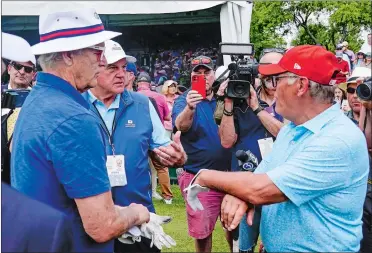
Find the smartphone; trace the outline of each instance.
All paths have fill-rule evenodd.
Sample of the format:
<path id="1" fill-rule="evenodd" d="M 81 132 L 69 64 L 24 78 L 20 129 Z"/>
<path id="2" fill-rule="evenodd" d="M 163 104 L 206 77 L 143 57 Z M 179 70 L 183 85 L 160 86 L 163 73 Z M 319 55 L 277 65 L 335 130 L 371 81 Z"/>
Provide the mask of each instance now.
<path id="1" fill-rule="evenodd" d="M 193 90 L 197 91 L 201 96 L 202 94 L 203 99 L 207 98 L 206 97 L 206 83 L 205 76 L 203 75 L 194 75 L 192 78 L 192 90 Z"/>

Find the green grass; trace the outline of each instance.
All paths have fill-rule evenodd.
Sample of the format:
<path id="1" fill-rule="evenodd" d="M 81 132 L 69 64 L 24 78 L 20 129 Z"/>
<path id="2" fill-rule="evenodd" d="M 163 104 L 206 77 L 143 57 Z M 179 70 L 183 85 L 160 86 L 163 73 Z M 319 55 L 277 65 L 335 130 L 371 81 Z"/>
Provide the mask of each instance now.
<path id="1" fill-rule="evenodd" d="M 162 249 L 162 252 L 195 252 L 194 239 L 188 235 L 188 231 L 186 215 L 186 207 L 178 185 L 173 185 L 171 186 L 174 196 L 172 205 L 167 205 L 162 201 L 154 200 L 154 203 L 157 214 L 162 215 L 169 215 L 174 219 L 168 224 L 164 225 L 164 231 L 172 237 L 176 242 L 178 244 L 170 249 Z M 229 248 L 224 236 L 224 232 L 222 228 L 221 223 L 217 221 L 213 235 L 212 252 L 229 252 Z M 158 190 L 159 194 L 161 192 Z"/>

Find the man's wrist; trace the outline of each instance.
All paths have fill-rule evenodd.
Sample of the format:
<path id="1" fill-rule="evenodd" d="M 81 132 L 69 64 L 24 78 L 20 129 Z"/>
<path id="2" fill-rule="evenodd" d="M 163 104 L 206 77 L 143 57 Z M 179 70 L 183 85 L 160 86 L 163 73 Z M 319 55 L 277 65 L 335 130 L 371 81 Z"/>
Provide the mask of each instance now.
<path id="1" fill-rule="evenodd" d="M 187 107 L 190 111 L 194 111 L 195 109 L 195 107 L 193 107 L 188 104 L 187 103 Z"/>
<path id="2" fill-rule="evenodd" d="M 257 109 L 253 109 L 252 107 L 252 109 L 255 115 L 258 115 L 261 111 L 265 110 L 259 105 L 255 108 Z"/>

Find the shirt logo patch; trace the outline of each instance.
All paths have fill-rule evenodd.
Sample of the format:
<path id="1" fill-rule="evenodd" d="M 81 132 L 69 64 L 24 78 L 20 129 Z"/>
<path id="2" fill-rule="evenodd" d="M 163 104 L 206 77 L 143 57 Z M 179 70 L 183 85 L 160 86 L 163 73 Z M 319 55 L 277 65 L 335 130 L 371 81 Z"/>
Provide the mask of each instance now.
<path id="1" fill-rule="evenodd" d="M 296 69 L 300 70 L 301 68 L 301 66 L 297 63 L 294 64 L 294 69 Z"/>
<path id="2" fill-rule="evenodd" d="M 135 127 L 135 125 L 132 120 L 128 120 L 126 124 L 125 123 L 125 127 L 133 127 L 131 128 Z"/>

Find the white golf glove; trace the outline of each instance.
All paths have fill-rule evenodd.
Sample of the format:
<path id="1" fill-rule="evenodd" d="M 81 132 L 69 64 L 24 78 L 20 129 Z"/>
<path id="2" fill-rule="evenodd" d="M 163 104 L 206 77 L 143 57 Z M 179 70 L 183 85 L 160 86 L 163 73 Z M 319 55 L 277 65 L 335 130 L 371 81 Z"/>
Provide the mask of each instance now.
<path id="1" fill-rule="evenodd" d="M 194 177 L 191 181 L 188 187 L 187 186 L 184 190 L 187 194 L 187 202 L 191 208 L 195 211 L 200 210 L 204 210 L 204 209 L 200 201 L 197 196 L 198 193 L 201 192 L 208 192 L 209 190 L 209 188 L 200 186 L 199 184 L 193 184 L 196 179 L 201 172 L 201 171 L 208 170 L 206 169 L 201 169 Z"/>
<path id="2" fill-rule="evenodd" d="M 129 230 L 120 237 L 117 239 L 121 242 L 125 244 L 133 244 L 136 242 L 140 242 L 141 240 L 141 230 L 136 226 L 129 229 Z"/>
<path id="3" fill-rule="evenodd" d="M 176 245 L 176 243 L 173 239 L 173 238 L 166 234 L 165 233 L 161 225 L 168 223 L 173 219 L 169 216 L 160 216 L 150 212 L 150 219 L 148 223 L 145 223 L 140 226 L 141 234 L 141 236 L 145 237 L 151 240 L 151 243 L 150 248 L 154 245 L 159 249 L 161 250 L 163 246 L 170 248 Z"/>

